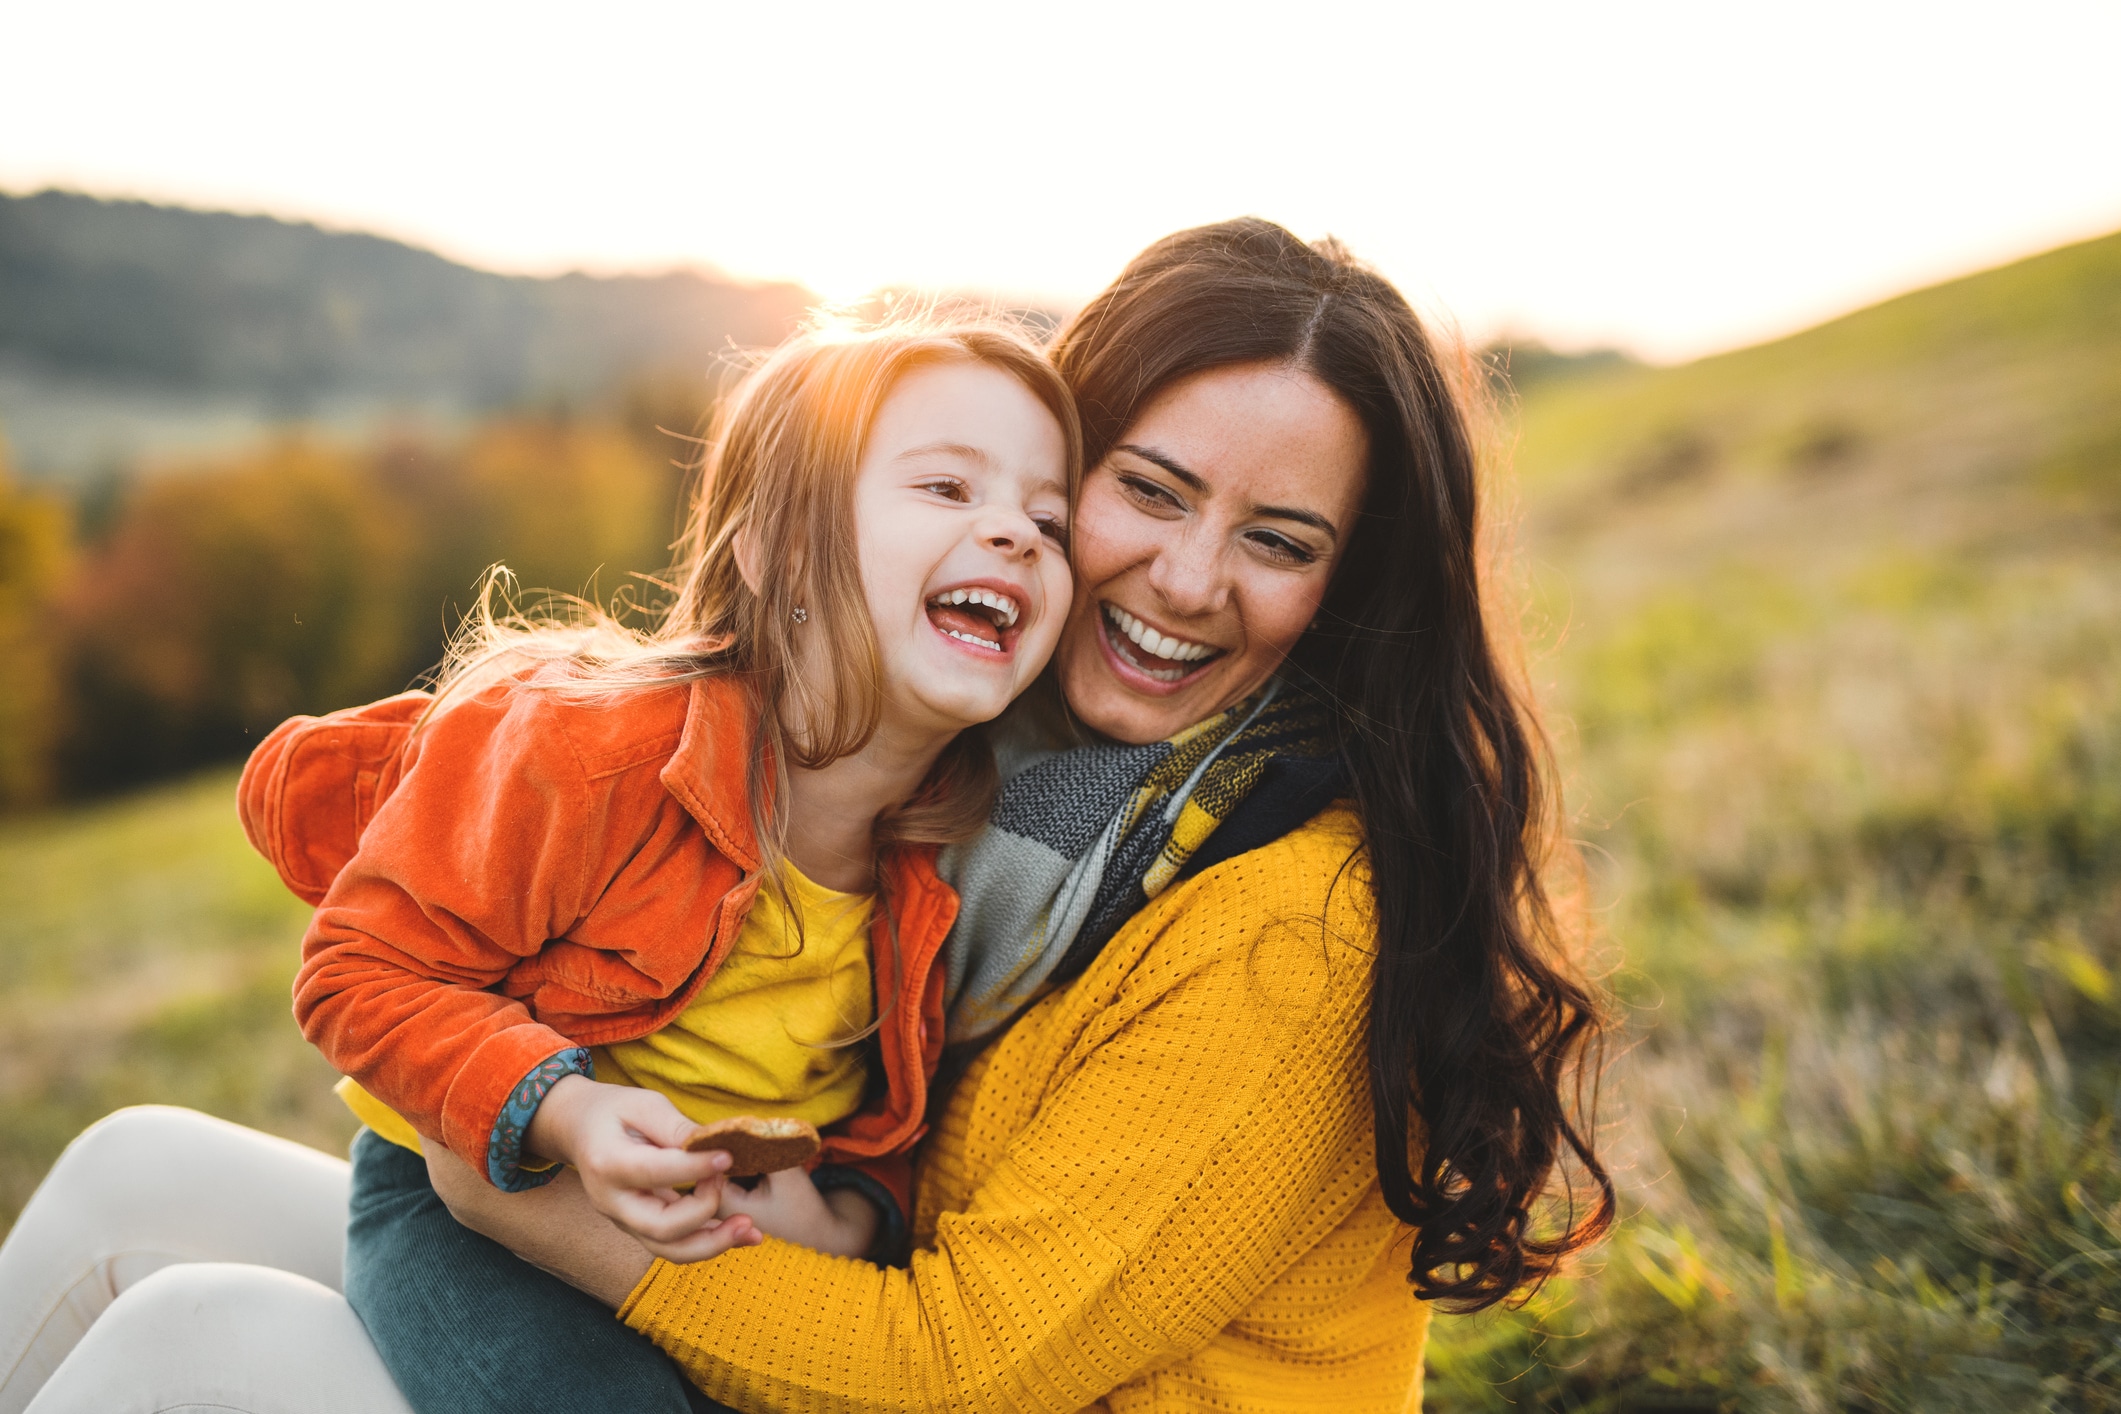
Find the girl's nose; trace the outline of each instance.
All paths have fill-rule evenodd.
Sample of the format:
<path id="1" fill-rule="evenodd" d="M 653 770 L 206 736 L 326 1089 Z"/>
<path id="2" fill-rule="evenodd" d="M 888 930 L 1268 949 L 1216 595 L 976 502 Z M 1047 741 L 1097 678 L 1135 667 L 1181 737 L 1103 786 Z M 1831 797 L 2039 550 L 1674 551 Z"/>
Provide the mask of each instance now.
<path id="1" fill-rule="evenodd" d="M 979 528 L 980 542 L 990 549 L 1009 557 L 1034 557 L 1039 551 L 1043 542 L 1037 527 L 1026 515 L 996 511 Z"/>

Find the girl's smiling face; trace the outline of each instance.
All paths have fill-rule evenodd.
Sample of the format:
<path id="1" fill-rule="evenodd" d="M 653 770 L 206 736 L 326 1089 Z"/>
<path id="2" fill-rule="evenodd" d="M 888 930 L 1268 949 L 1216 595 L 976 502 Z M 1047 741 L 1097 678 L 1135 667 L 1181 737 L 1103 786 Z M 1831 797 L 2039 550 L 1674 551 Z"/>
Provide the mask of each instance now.
<path id="1" fill-rule="evenodd" d="M 1051 411 L 1015 377 L 989 364 L 968 360 L 918 365 L 899 378 L 879 409 L 863 450 L 854 488 L 854 513 L 862 582 L 878 641 L 886 725 L 918 731 L 953 731 L 994 718 L 1037 677 L 1052 653 L 1070 604 L 1065 438 Z"/>
<path id="2" fill-rule="evenodd" d="M 1074 519 L 1076 593 L 1057 664 L 1069 707 L 1087 726 L 1125 743 L 1162 740 L 1253 694 L 1277 671 L 1318 611 L 1365 494 L 1368 438 L 1355 412 L 1314 376 L 1287 364 L 1243 364 L 1207 370 L 1176 382 L 1154 397 L 1085 480 Z"/>

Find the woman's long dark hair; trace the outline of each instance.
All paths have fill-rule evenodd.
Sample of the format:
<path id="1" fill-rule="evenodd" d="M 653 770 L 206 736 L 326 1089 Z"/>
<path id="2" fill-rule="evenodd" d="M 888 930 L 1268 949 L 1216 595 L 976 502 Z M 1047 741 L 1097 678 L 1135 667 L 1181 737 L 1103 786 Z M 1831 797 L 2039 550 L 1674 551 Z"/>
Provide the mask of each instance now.
<path id="1" fill-rule="evenodd" d="M 1418 1295 L 1470 1311 L 1537 1285 L 1566 1254 L 1598 1238 L 1613 1221 L 1613 1186 L 1594 1152 L 1583 1093 L 1595 1090 L 1601 1004 L 1572 966 L 1542 876 L 1556 839 L 1544 740 L 1484 614 L 1475 450 L 1464 408 L 1418 317 L 1397 289 L 1330 240 L 1308 245 L 1274 223 L 1246 218 L 1180 232 L 1151 246 L 1062 330 L 1051 353 L 1082 408 L 1087 466 L 1096 467 L 1151 398 L 1180 379 L 1215 367 L 1262 362 L 1296 364 L 1338 394 L 1362 419 L 1371 449 L 1365 505 L 1318 616 L 1284 669 L 1335 708 L 1339 743 L 1365 833 L 1378 929 L 1367 1043 L 1379 1173 L 1390 1210 L 1416 1228 L 1410 1278 Z M 1572 1156 L 1594 1200 L 1543 1226 L 1536 1215 L 1564 1160 Z"/>

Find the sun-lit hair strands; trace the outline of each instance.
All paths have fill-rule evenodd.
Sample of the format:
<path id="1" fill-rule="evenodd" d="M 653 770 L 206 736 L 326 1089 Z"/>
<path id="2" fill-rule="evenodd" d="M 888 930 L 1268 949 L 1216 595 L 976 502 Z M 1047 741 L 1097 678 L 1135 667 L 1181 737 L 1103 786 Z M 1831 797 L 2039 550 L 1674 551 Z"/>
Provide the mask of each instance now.
<path id="1" fill-rule="evenodd" d="M 670 568 L 654 581 L 654 603 L 615 612 L 580 598 L 548 597 L 532 612 L 516 608 L 505 570 L 491 571 L 438 676 L 438 711 L 454 693 L 508 677 L 525 686 L 590 697 L 725 672 L 742 682 L 757 704 L 762 749 L 753 756 L 751 810 L 769 875 L 777 878 L 783 853 L 772 763 L 818 768 L 863 749 L 880 722 L 882 673 L 859 566 L 853 507 L 857 469 L 876 416 L 898 379 L 917 366 L 977 362 L 1011 375 L 1052 413 L 1063 433 L 1068 494 L 1073 497 L 1081 472 L 1081 439 L 1072 396 L 1019 324 L 1008 319 L 937 315 L 915 310 L 870 325 L 824 315 L 755 364 L 720 401 L 703 443 L 695 494 Z M 918 797 L 878 819 L 877 847 L 947 843 L 973 834 L 984 822 L 995 780 L 991 754 L 977 731 L 963 733 L 944 753 Z M 740 558 L 758 570 L 754 592 Z"/>

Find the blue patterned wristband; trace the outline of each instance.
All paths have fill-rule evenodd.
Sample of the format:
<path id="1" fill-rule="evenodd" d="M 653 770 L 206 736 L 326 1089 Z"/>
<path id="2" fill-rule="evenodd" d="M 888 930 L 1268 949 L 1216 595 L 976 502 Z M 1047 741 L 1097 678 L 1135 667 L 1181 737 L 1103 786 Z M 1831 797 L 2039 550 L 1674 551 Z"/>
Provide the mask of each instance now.
<path id="1" fill-rule="evenodd" d="M 518 1192 L 541 1186 L 557 1176 L 561 1167 L 556 1164 L 539 1169 L 525 1169 L 522 1164 L 524 1138 L 536 1110 L 553 1085 L 566 1076 L 579 1074 L 594 1079 L 594 1068 L 588 1048 L 576 1047 L 552 1055 L 531 1069 L 514 1088 L 498 1114 L 488 1142 L 487 1170 L 490 1182 L 501 1191 Z"/>

